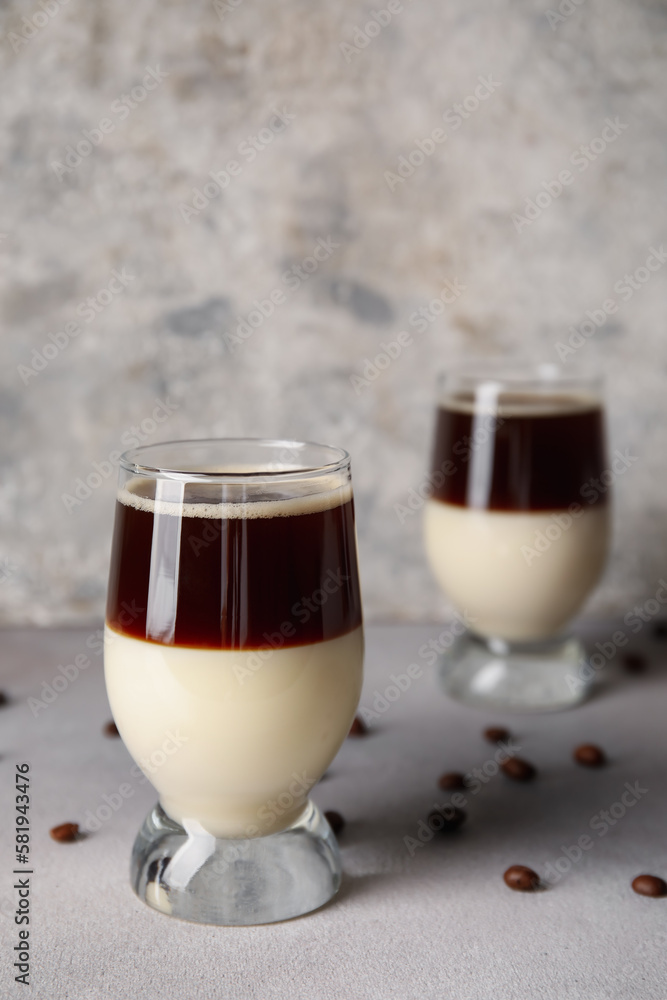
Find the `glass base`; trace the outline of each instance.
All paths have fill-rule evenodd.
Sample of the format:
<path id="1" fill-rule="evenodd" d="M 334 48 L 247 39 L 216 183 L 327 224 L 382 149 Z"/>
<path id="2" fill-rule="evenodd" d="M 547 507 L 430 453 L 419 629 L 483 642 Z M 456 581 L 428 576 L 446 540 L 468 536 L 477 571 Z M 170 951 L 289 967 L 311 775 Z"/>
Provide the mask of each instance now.
<path id="1" fill-rule="evenodd" d="M 575 637 L 567 636 L 533 643 L 512 643 L 466 633 L 457 640 L 441 659 L 440 681 L 448 696 L 471 705 L 511 711 L 544 711 L 565 709 L 584 701 L 591 688 L 590 680 L 584 679 L 588 674 L 584 647 Z"/>
<path id="2" fill-rule="evenodd" d="M 326 820 L 316 806 L 309 801 L 303 813 L 291 827 L 273 835 L 248 839 L 218 839 L 201 829 L 189 832 L 168 817 L 159 804 L 149 813 L 135 841 L 131 863 L 131 883 L 137 895 L 151 907 L 171 916 L 194 922 L 218 925 L 247 925 L 271 923 L 303 915 L 321 906 L 333 897 L 340 885 L 342 868 L 337 842 Z"/>

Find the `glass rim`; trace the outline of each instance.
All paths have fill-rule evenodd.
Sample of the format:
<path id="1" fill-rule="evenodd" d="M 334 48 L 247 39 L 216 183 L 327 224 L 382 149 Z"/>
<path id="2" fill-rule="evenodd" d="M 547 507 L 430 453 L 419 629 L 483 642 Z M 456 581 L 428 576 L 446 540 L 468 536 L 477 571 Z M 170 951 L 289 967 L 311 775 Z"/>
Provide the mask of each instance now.
<path id="1" fill-rule="evenodd" d="M 119 459 L 119 467 L 132 474 L 153 479 L 167 479 L 188 482 L 220 483 L 224 484 L 298 481 L 327 475 L 349 469 L 351 456 L 345 449 L 316 442 L 291 439 L 256 438 L 250 437 L 222 437 L 218 438 L 179 439 L 157 442 L 132 448 L 122 454 Z M 265 449 L 319 449 L 323 454 L 328 452 L 332 459 L 319 464 L 305 463 L 300 467 L 296 464 L 286 468 L 251 468 L 247 471 L 220 472 L 170 467 L 159 463 L 151 464 L 139 460 L 147 453 L 160 449 L 179 447 L 216 446 L 227 444 Z M 176 466 L 180 463 L 168 463 Z"/>
<path id="2" fill-rule="evenodd" d="M 459 380 L 477 383 L 486 383 L 493 382 L 512 387 L 518 385 L 530 384 L 548 389 L 580 388 L 584 386 L 594 386 L 599 392 L 603 388 L 605 379 L 601 370 L 595 366 L 577 368 L 572 371 L 566 371 L 555 362 L 547 361 L 514 360 L 500 357 L 494 358 L 475 358 L 463 359 L 440 370 L 437 379 L 439 389 L 445 389 L 448 382 Z"/>

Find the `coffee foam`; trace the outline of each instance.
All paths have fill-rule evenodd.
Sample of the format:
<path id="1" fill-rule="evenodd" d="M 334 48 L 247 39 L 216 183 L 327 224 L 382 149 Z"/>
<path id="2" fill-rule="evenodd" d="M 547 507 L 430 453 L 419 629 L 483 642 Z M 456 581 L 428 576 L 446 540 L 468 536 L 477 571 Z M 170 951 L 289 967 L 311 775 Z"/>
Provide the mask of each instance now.
<path id="1" fill-rule="evenodd" d="M 212 519 L 259 519 L 294 516 L 319 512 L 336 508 L 352 499 L 352 489 L 349 482 L 343 482 L 333 489 L 325 489 L 321 479 L 295 484 L 295 488 L 316 490 L 319 482 L 322 490 L 288 498 L 272 500 L 262 499 L 234 502 L 182 502 L 176 499 L 181 484 L 172 480 L 156 480 L 157 488 L 164 491 L 164 497 L 153 498 L 144 496 L 137 490 L 146 482 L 140 477 L 135 477 L 116 493 L 119 503 L 153 514 Z M 261 486 L 255 486 L 254 490 L 261 491 Z M 246 486 L 244 493 L 248 493 L 250 488 Z"/>
<path id="2" fill-rule="evenodd" d="M 496 395 L 490 391 L 473 397 L 471 393 L 446 395 L 440 400 L 440 406 L 445 409 L 470 414 L 488 414 L 503 417 L 531 417 L 565 415 L 601 409 L 600 399 L 584 394 L 564 393 L 536 394 L 502 391 Z"/>

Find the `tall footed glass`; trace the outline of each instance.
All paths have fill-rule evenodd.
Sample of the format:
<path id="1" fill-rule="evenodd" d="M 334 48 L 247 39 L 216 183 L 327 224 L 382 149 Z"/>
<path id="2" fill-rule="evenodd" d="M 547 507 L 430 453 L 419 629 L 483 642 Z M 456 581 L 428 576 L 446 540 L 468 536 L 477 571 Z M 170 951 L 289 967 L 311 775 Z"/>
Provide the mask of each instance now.
<path id="1" fill-rule="evenodd" d="M 569 707 L 586 696 L 592 671 L 586 668 L 584 648 L 565 628 L 597 583 L 605 564 L 609 540 L 609 489 L 615 473 L 607 467 L 603 404 L 599 379 L 589 376 L 565 376 L 551 364 L 529 368 L 490 363 L 461 366 L 441 378 L 431 477 L 433 494 L 426 504 L 424 524 L 426 551 L 433 573 L 467 625 L 467 630 L 442 656 L 442 681 L 450 696 L 475 705 L 518 710 L 543 710 Z"/>
<path id="2" fill-rule="evenodd" d="M 340 886 L 341 866 L 337 843 L 323 815 L 307 796 L 345 740 L 361 693 L 363 637 L 349 456 L 341 450 L 303 442 L 232 439 L 175 442 L 141 447 L 122 456 L 112 553 L 105 634 L 105 676 L 112 714 L 128 750 L 159 793 L 159 800 L 136 837 L 131 864 L 131 882 L 140 899 L 164 913 L 198 922 L 228 925 L 269 923 L 307 913 L 328 901 Z"/>

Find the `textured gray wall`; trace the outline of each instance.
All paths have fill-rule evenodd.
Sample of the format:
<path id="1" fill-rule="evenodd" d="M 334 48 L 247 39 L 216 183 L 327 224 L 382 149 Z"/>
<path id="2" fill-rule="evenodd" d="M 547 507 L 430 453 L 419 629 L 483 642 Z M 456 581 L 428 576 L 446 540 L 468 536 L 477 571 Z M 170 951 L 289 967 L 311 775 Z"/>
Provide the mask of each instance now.
<path id="1" fill-rule="evenodd" d="M 463 353 L 528 352 L 558 362 L 556 345 L 609 298 L 617 308 L 565 364 L 600 359 L 609 378 L 613 445 L 638 456 L 618 483 L 615 556 L 590 612 L 623 611 L 652 593 L 667 567 L 664 302 L 666 266 L 632 289 L 623 283 L 667 237 L 665 228 L 667 4 L 661 0 L 562 0 L 496 0 L 415 0 L 364 28 L 387 3 L 247 0 L 94 0 L 5 2 L 0 6 L 2 77 L 0 268 L 2 336 L 1 620 L 7 623 L 88 621 L 102 612 L 113 505 L 113 475 L 77 505 L 62 501 L 141 426 L 144 439 L 213 435 L 288 435 L 342 444 L 353 453 L 366 612 L 372 618 L 429 619 L 446 609 L 422 557 L 419 514 L 400 524 L 393 509 L 423 478 L 431 434 L 434 371 Z M 404 329 L 413 340 L 379 377 L 365 385 L 350 378 Z M 459 290 L 421 332 L 409 324 L 411 313 L 437 296 L 447 282 Z M 238 323 L 273 292 L 277 305 L 248 338 Z M 323 239 L 315 271 L 293 272 Z M 205 185 L 217 173 L 225 190 Z"/>

